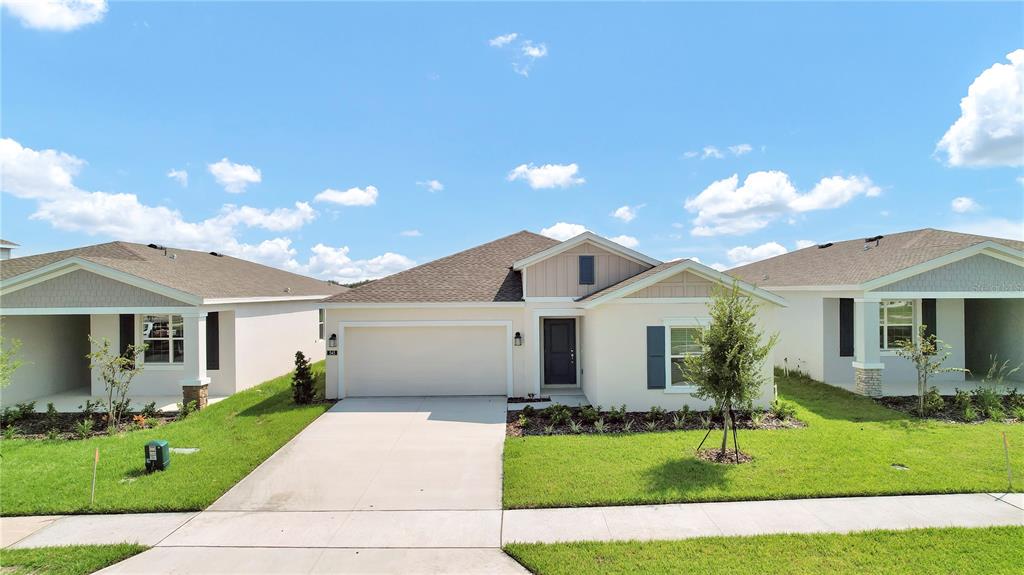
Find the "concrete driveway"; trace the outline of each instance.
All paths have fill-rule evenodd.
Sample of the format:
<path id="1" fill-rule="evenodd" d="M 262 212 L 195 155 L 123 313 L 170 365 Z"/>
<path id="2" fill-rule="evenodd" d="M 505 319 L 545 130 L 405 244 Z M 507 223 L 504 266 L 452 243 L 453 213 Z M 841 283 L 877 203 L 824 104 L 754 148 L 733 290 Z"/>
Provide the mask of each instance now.
<path id="1" fill-rule="evenodd" d="M 501 460 L 505 429 L 506 399 L 502 397 L 448 397 L 444 398 L 381 398 L 347 399 L 334 406 L 207 509 L 163 539 L 156 548 L 105 570 L 104 573 L 153 573 L 155 568 L 177 573 L 204 572 L 233 573 L 245 572 L 290 573 L 334 572 L 473 573 L 524 573 L 521 567 L 501 552 Z"/>

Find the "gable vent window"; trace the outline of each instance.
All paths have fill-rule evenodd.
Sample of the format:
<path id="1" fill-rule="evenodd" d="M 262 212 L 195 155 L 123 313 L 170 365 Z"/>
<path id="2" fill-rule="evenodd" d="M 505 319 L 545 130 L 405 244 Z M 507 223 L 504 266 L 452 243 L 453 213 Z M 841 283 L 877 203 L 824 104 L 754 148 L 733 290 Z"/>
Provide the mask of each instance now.
<path id="1" fill-rule="evenodd" d="M 581 255 L 579 258 L 579 285 L 595 285 L 595 259 L 593 255 Z"/>

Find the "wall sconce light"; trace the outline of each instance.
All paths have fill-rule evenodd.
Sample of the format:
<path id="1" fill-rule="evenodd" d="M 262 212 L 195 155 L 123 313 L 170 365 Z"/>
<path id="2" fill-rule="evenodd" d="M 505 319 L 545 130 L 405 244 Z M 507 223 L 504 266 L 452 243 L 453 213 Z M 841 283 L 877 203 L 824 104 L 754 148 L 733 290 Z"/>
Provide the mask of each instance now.
<path id="1" fill-rule="evenodd" d="M 329 348 L 333 349 L 338 347 L 337 346 L 338 339 L 336 334 L 331 334 L 329 338 L 328 339 L 328 348 Z"/>
<path id="2" fill-rule="evenodd" d="M 523 338 L 520 332 L 516 332 L 514 335 L 514 346 L 522 346 L 523 340 Z"/>

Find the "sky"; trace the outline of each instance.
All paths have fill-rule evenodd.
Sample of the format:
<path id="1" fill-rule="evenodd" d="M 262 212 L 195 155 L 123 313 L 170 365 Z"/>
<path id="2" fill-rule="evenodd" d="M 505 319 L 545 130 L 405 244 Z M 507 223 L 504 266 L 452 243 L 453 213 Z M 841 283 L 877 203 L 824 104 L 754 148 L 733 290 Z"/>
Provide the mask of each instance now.
<path id="1" fill-rule="evenodd" d="M 720 270 L 818 243 L 931 227 L 1024 240 L 1024 4 L 571 4 L 382 4 L 239 2 L 109 3 L 103 0 L 0 0 L 0 236 L 21 245 L 15 256 L 117 240 L 217 251 L 314 276 L 349 282 L 386 275 L 525 229 L 563 240 L 587 229 L 661 260 L 692 257 Z"/>

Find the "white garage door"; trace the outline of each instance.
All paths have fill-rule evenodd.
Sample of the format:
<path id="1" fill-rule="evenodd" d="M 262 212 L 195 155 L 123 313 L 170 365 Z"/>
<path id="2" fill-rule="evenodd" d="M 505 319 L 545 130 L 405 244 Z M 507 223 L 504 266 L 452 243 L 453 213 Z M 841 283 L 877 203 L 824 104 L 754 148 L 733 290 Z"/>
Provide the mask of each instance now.
<path id="1" fill-rule="evenodd" d="M 408 327 L 345 327 L 343 358 L 346 395 L 352 397 L 369 396 L 493 395 L 507 395 L 507 330 L 505 326 L 431 326 Z"/>

